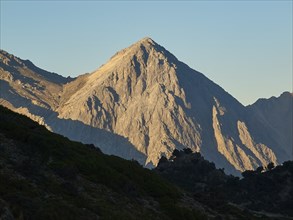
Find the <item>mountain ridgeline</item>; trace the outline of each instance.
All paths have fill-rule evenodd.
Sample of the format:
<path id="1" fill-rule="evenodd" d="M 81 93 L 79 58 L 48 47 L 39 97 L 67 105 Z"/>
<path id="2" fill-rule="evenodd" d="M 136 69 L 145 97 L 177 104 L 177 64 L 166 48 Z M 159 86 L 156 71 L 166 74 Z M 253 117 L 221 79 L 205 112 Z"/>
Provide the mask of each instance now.
<path id="1" fill-rule="evenodd" d="M 214 162 L 218 168 L 225 168 L 226 172 L 239 175 L 243 170 L 252 170 L 260 166 L 265 166 L 271 162 L 278 164 L 288 160 L 292 160 L 292 94 L 287 92 L 272 100 L 260 100 L 251 106 L 245 107 L 219 86 L 200 73 L 192 69 L 150 38 L 145 38 L 115 54 L 108 62 L 92 73 L 82 75 L 76 78 L 63 78 L 59 75 L 42 70 L 36 67 L 29 61 L 24 61 L 1 50 L 0 83 L 0 104 L 31 118 L 54 132 L 64 135 L 71 139 L 94 145 L 100 148 L 104 153 L 116 155 L 128 159 L 134 159 L 149 167 L 156 166 L 162 156 L 169 158 L 174 150 L 187 148 L 201 153 L 207 159 Z"/>

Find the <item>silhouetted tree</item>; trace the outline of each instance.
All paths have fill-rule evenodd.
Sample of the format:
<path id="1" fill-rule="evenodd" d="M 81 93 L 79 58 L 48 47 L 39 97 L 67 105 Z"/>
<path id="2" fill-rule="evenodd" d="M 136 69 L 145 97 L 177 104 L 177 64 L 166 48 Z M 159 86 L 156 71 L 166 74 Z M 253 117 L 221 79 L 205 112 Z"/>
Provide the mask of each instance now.
<path id="1" fill-rule="evenodd" d="M 219 168 L 219 171 L 224 174 L 225 174 L 225 169 L 223 168 Z"/>
<path id="2" fill-rule="evenodd" d="M 137 160 L 133 159 L 131 159 L 131 162 L 136 165 L 138 166 L 142 166 Z"/>
<path id="3" fill-rule="evenodd" d="M 267 166 L 268 171 L 269 170 L 272 170 L 275 166 L 273 162 L 270 162 Z"/>
<path id="4" fill-rule="evenodd" d="M 175 149 L 172 154 L 172 155 L 176 157 L 180 155 L 180 151 L 176 149 Z"/>
<path id="5" fill-rule="evenodd" d="M 251 170 L 247 170 L 243 172 L 242 171 L 242 175 L 244 178 L 248 178 L 254 175 L 255 173 L 255 171 Z"/>
<path id="6" fill-rule="evenodd" d="M 263 166 L 259 166 L 256 170 L 255 172 L 257 173 L 261 173 L 264 169 Z"/>
<path id="7" fill-rule="evenodd" d="M 168 159 L 164 156 L 162 156 L 159 161 L 158 164 L 158 166 L 162 165 L 164 163 L 168 162 Z"/>
<path id="8" fill-rule="evenodd" d="M 91 149 L 92 149 L 99 153 L 102 153 L 101 149 L 97 147 L 93 144 L 84 144 Z"/>
<path id="9" fill-rule="evenodd" d="M 191 149 L 189 148 L 184 148 L 183 150 L 185 154 L 192 154 L 193 153 Z"/>

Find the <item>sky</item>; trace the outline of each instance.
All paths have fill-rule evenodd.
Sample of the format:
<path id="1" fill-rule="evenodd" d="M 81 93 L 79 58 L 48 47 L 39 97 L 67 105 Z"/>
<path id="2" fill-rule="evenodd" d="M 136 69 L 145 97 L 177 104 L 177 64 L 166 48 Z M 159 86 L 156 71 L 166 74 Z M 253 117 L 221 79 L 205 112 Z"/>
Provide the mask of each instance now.
<path id="1" fill-rule="evenodd" d="M 0 0 L 0 48 L 23 59 L 30 59 L 37 67 L 66 76 L 74 76 L 93 71 L 106 62 L 118 51 L 129 46 L 144 37 L 148 36 L 174 54 L 177 58 L 196 70 L 201 72 L 228 92 L 245 105 L 251 104 L 259 98 L 268 98 L 272 96 L 278 96 L 285 91 L 292 91 L 292 1 L 281 0 L 259 1 L 216 1 L 88 1 L 30 1 Z"/>

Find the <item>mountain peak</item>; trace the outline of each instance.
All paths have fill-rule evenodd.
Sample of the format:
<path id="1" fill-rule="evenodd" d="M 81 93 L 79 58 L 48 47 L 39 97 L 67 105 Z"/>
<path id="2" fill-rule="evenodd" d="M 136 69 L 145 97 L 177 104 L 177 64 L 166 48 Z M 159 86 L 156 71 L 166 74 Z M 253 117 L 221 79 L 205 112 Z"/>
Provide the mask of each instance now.
<path id="1" fill-rule="evenodd" d="M 149 37 L 145 37 L 133 44 L 129 47 L 128 48 L 132 50 L 141 50 L 145 48 L 147 50 L 154 50 L 158 52 L 162 52 L 164 55 L 167 51 L 167 53 L 171 53 L 168 51 L 163 47 L 153 40 L 153 39 Z M 174 56 L 173 54 L 172 56 Z"/>
<path id="2" fill-rule="evenodd" d="M 155 41 L 148 37 L 145 37 L 131 45 L 123 50 L 121 51 L 132 51 L 136 53 L 139 51 L 144 50 L 149 52 L 150 50 L 155 49 L 161 46 L 155 42 Z"/>
<path id="3" fill-rule="evenodd" d="M 149 37 L 145 37 L 143 38 L 136 43 L 147 44 L 152 44 L 153 45 L 157 43 L 152 39 Z"/>
<path id="4" fill-rule="evenodd" d="M 293 95 L 293 93 L 289 92 L 290 91 L 286 91 L 282 93 L 279 97 L 279 98 L 282 97 L 291 98 Z"/>
<path id="5" fill-rule="evenodd" d="M 123 63 L 127 63 L 126 59 L 127 60 L 131 62 L 132 60 L 137 58 L 138 57 L 143 57 L 144 62 L 146 62 L 149 57 L 153 57 L 155 61 L 156 60 L 168 60 L 170 64 L 171 63 L 175 63 L 178 61 L 176 57 L 166 49 L 162 46 L 157 43 L 152 39 L 149 37 L 145 37 L 140 40 L 136 42 L 128 47 L 118 52 L 113 56 L 112 56 L 110 60 L 111 66 L 113 66 L 113 64 L 117 64 L 118 60 L 119 61 Z"/>
<path id="6" fill-rule="evenodd" d="M 0 52 L 1 63 L 6 64 L 4 65 L 19 66 L 24 66 L 23 60 L 22 60 L 19 58 L 11 54 L 6 51 L 1 49 Z"/>
<path id="7" fill-rule="evenodd" d="M 123 51 L 131 51 L 136 52 L 144 49 L 148 51 L 153 49 L 157 49 L 161 46 L 154 41 L 154 40 L 149 37 L 145 37 L 134 43 L 128 47 L 122 50 Z"/>
<path id="8" fill-rule="evenodd" d="M 149 167 L 157 164 L 161 156 L 171 157 L 174 149 L 190 148 L 194 151 L 200 151 L 208 159 L 214 161 L 217 166 L 224 167 L 227 172 L 237 174 L 241 171 L 254 169 L 259 165 L 265 166 L 270 162 L 281 162 L 292 159 L 292 102 L 287 100 L 288 93 L 283 94 L 285 99 L 278 100 L 262 101 L 247 108 L 248 110 L 229 94 L 202 74 L 192 69 L 182 62 L 178 61 L 170 52 L 150 38 L 146 37 L 138 41 L 115 55 L 105 64 L 97 70 L 89 74 L 81 76 L 69 83 L 64 79 L 60 79 L 55 75 L 39 69 L 28 61 L 22 61 L 26 66 L 18 66 L 0 59 L 0 103 L 32 118 L 49 127 L 54 131 L 73 139 L 88 143 L 92 143 L 101 148 L 104 152 L 130 159 L 134 159 Z"/>
<path id="9" fill-rule="evenodd" d="M 37 77 L 41 77 L 44 81 L 44 79 L 53 83 L 59 84 L 63 84 L 69 82 L 73 80 L 73 78 L 69 77 L 66 78 L 56 73 L 50 72 L 47 71 L 37 67 L 29 60 L 24 60 L 4 50 L 0 49 L 0 67 L 4 70 L 13 72 L 14 78 L 18 76 L 19 78 L 21 74 L 22 76 L 24 71 L 25 73 L 26 78 L 30 78 L 35 80 L 40 78 Z M 22 69 L 22 71 L 18 70 Z"/>

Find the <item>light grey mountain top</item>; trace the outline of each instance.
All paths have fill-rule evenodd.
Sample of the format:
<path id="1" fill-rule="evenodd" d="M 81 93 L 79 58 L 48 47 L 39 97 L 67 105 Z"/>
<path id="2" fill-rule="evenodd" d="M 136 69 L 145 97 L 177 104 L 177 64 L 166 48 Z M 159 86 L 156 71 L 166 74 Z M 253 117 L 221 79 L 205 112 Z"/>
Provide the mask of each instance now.
<path id="1" fill-rule="evenodd" d="M 271 119 L 272 115 L 279 114 L 277 110 L 270 113 L 263 113 L 263 107 L 256 102 L 253 106 L 245 107 L 219 86 L 201 74 L 180 61 L 168 51 L 150 38 L 145 38 L 115 54 L 108 62 L 92 73 L 83 75 L 67 83 L 58 83 L 44 79 L 38 82 L 46 82 L 45 91 L 38 88 L 29 91 L 30 95 L 24 92 L 16 86 L 16 82 L 6 77 L 10 74 L 13 78 L 15 73 L 6 69 L 1 70 L 1 81 L 4 86 L 1 92 L 0 103 L 37 120 L 41 117 L 44 124 L 52 130 L 85 143 L 93 143 L 107 153 L 117 155 L 129 159 L 136 159 L 145 165 L 153 166 L 157 164 L 161 156 L 170 157 L 174 149 L 190 148 L 194 151 L 199 151 L 208 159 L 214 162 L 219 167 L 224 167 L 228 173 L 238 174 L 247 169 L 254 169 L 260 165 L 266 166 L 269 162 L 280 163 L 293 157 L 288 153 L 292 147 L 292 136 L 286 139 L 290 133 L 284 133 L 290 123 L 283 125 L 286 116 L 292 112 L 292 105 L 286 105 L 288 101 L 284 101 L 283 113 L 284 117 L 275 117 Z M 34 70 L 22 67 L 19 76 Z M 48 104 L 50 112 L 42 111 Z M 45 104 L 39 103 L 37 99 L 43 99 Z M 25 80 L 21 79 L 21 84 L 25 84 Z M 9 95 L 13 89 L 13 96 Z"/>

